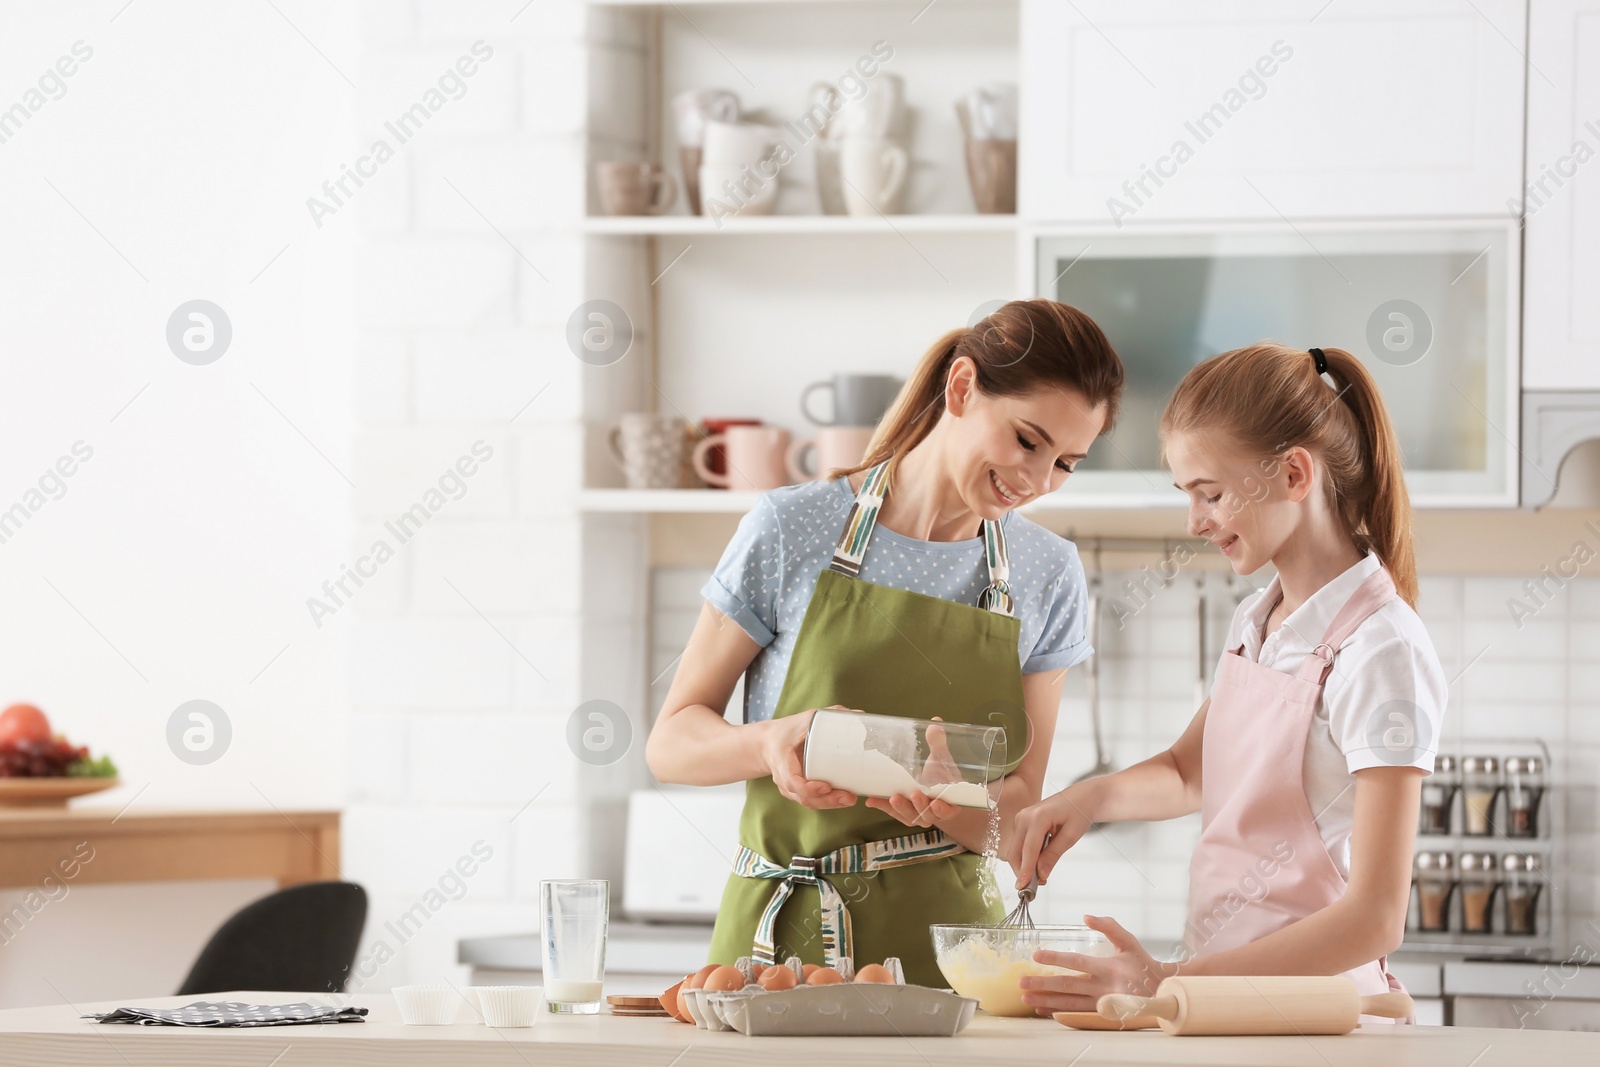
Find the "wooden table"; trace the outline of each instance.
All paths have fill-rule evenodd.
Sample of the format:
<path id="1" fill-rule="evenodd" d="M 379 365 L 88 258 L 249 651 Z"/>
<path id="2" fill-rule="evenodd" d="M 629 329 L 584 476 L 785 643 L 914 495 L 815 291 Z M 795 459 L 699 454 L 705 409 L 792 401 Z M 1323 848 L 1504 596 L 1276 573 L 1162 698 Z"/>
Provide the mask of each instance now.
<path id="1" fill-rule="evenodd" d="M 669 1020 L 545 1015 L 533 1028 L 494 1030 L 481 1025 L 405 1026 L 385 993 L 351 996 L 347 1001 L 371 1011 L 365 1023 L 221 1030 L 98 1024 L 77 1018 L 80 1012 L 112 1010 L 120 1006 L 177 1007 L 197 997 L 153 997 L 110 1003 L 0 1011 L 0 1062 L 10 1067 L 262 1067 L 359 1067 L 385 1065 L 472 1067 L 662 1067 L 716 1064 L 737 1067 L 872 1063 L 874 1067 L 1012 1067 L 1197 1064 L 1243 1067 L 1396 1067 L 1400 1065 L 1453 1065 L 1461 1067 L 1592 1064 L 1600 1060 L 1600 1035 L 1579 1032 L 1476 1029 L 1386 1025 L 1337 1037 L 1170 1037 L 1157 1031 L 1130 1033 L 1079 1033 L 1045 1020 L 1000 1019 L 981 1014 L 956 1038 L 748 1038 L 736 1033 L 709 1033 Z M 295 993 L 236 992 L 204 998 L 258 1003 L 335 1002 Z"/>
<path id="2" fill-rule="evenodd" d="M 76 884 L 271 878 L 281 886 L 339 878 L 339 813 L 335 811 L 288 811 L 122 810 L 115 808 L 80 807 L 64 809 L 0 809 L 0 886 L 38 886 L 47 875 Z M 61 865 L 76 859 L 76 872 L 69 875 Z"/>

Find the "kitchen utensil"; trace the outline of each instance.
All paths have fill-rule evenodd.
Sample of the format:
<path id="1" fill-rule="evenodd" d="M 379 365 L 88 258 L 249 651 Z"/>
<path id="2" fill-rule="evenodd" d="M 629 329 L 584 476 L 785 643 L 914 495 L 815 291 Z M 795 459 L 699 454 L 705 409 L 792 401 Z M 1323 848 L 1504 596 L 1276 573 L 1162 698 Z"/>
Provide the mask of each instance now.
<path id="1" fill-rule="evenodd" d="M 608 882 L 601 880 L 545 880 L 540 883 L 542 910 L 541 942 L 544 998 L 551 1012 L 561 1014 L 595 1014 L 599 1012 L 604 975 L 608 920 Z"/>
<path id="2" fill-rule="evenodd" d="M 722 89 L 697 89 L 679 93 L 672 99 L 685 195 L 690 215 L 701 215 L 700 172 L 703 160 L 704 125 L 708 121 L 735 122 L 739 114 L 739 104 L 734 92 Z"/>
<path id="3" fill-rule="evenodd" d="M 765 491 L 788 484 L 787 456 L 790 442 L 790 433 L 780 427 L 764 426 L 731 426 L 724 433 L 711 435 L 701 440 L 694 450 L 692 460 L 696 473 L 708 484 L 716 488 Z M 727 473 L 719 474 L 710 469 L 707 462 L 711 449 L 721 444 L 726 450 Z"/>
<path id="4" fill-rule="evenodd" d="M 1006 763 L 1005 729 L 825 709 L 816 711 L 808 728 L 803 756 L 805 777 L 868 797 L 888 797 L 919 792 L 962 808 L 989 809 Z"/>
<path id="5" fill-rule="evenodd" d="M 536 986 L 477 986 L 480 1011 L 485 1025 L 497 1028 L 516 1028 L 533 1026 L 537 1020 L 543 988 Z"/>
<path id="6" fill-rule="evenodd" d="M 861 463 L 874 432 L 872 427 L 860 426 L 824 426 L 813 439 L 796 441 L 790 448 L 787 460 L 791 476 L 797 481 L 826 479 L 832 470 L 853 467 Z M 815 471 L 808 470 L 805 460 L 808 452 L 815 453 Z"/>
<path id="7" fill-rule="evenodd" d="M 1094 766 L 1074 779 L 1074 783 L 1110 773 L 1113 769 L 1103 738 L 1100 702 L 1100 662 L 1104 651 L 1100 648 L 1102 605 L 1101 585 L 1103 576 L 1100 545 L 1097 540 L 1093 549 L 1093 570 L 1088 580 L 1087 625 L 1093 654 L 1089 662 L 1086 678 L 1086 692 L 1091 722 L 1096 759 Z"/>
<path id="8" fill-rule="evenodd" d="M 1000 925 L 1006 927 L 1035 928 L 1029 912 L 1029 908 L 1037 894 L 1040 882 L 1036 870 L 1028 885 L 1019 890 L 1018 904 L 1005 916 Z"/>
<path id="9" fill-rule="evenodd" d="M 1034 1007 L 1022 1002 L 1021 977 L 1071 975 L 1079 972 L 1038 963 L 1033 957 L 1039 949 L 1107 957 L 1116 951 L 1107 938 L 1088 927 L 1044 925 L 1031 927 L 935 924 L 929 927 L 939 968 L 955 993 L 976 998 L 984 1011 L 996 1015 L 1018 1017 L 1034 1016 Z"/>
<path id="10" fill-rule="evenodd" d="M 902 386 L 902 380 L 894 376 L 878 375 L 836 374 L 830 379 L 812 383 L 803 390 L 800 399 L 800 409 L 807 419 L 819 426 L 844 426 L 875 427 L 896 398 Z M 809 410 L 811 395 L 827 389 L 832 399 L 832 416 L 825 419 Z"/>
<path id="11" fill-rule="evenodd" d="M 910 160 L 905 148 L 887 138 L 853 135 L 840 140 L 840 171 L 845 204 L 848 214 L 855 216 L 892 215 L 902 211 Z"/>
<path id="12" fill-rule="evenodd" d="M 392 992 L 402 1022 L 408 1025 L 448 1025 L 454 1022 L 462 1003 L 460 995 L 450 985 L 410 985 L 397 987 Z"/>
<path id="13" fill-rule="evenodd" d="M 1126 1031 L 1157 1028 L 1160 1021 L 1154 1016 L 1148 1015 L 1134 1016 L 1118 1020 L 1109 1020 L 1102 1017 L 1096 1012 L 1056 1012 L 1051 1015 L 1055 1021 L 1067 1027 L 1079 1030 L 1104 1031 Z"/>
<path id="14" fill-rule="evenodd" d="M 1413 1014 L 1414 1004 L 1408 995 L 1395 992 L 1361 997 L 1353 981 L 1342 976 L 1180 976 L 1164 979 L 1153 998 L 1111 993 L 1098 999 L 1097 1010 L 1104 1018 L 1117 1019 L 1130 1015 L 1154 1015 L 1166 1033 L 1176 1035 L 1332 1035 L 1348 1033 L 1358 1025 L 1362 1014 L 1403 1020 Z"/>
<path id="15" fill-rule="evenodd" d="M 733 167 L 705 164 L 699 170 L 699 186 L 701 193 L 701 214 L 716 219 L 731 216 L 743 217 L 772 215 L 776 208 L 778 185 L 776 177 L 770 179 L 762 178 L 751 165 Z"/>
<path id="16" fill-rule="evenodd" d="M 655 164 L 606 161 L 596 164 L 601 211 L 608 216 L 635 216 L 662 213 L 671 207 L 677 197 L 677 184 L 671 176 Z"/>
<path id="17" fill-rule="evenodd" d="M 625 413 L 608 435 L 609 447 L 615 461 L 624 474 L 629 488 L 644 489 L 674 488 L 679 485 L 686 446 L 685 423 L 680 417 L 648 413 Z"/>
<path id="18" fill-rule="evenodd" d="M 965 142 L 965 157 L 970 186 L 976 210 L 981 214 L 1015 214 L 1017 202 L 1017 140 L 970 139 Z"/>

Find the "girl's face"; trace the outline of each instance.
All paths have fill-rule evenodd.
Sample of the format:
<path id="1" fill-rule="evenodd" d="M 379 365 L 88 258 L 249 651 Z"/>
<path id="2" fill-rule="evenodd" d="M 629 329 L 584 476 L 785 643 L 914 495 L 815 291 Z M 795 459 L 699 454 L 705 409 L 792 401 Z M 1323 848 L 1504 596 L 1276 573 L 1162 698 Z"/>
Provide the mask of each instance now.
<path id="1" fill-rule="evenodd" d="M 1004 513 L 1059 488 L 1101 432 L 1106 420 L 1106 405 L 1091 406 L 1083 395 L 1067 387 L 1044 387 L 1024 396 L 987 396 L 977 388 L 972 360 L 962 357 L 952 367 L 946 390 L 948 432 L 951 436 L 952 477 L 963 504 L 985 520 L 998 520 Z"/>
<path id="2" fill-rule="evenodd" d="M 1293 532 L 1302 515 L 1302 503 L 1310 492 L 1310 457 L 1304 448 L 1294 448 L 1279 456 L 1262 458 L 1245 454 L 1215 435 L 1176 431 L 1166 438 L 1165 453 L 1176 486 L 1190 497 L 1188 528 L 1191 535 L 1203 537 L 1215 544 L 1239 575 L 1249 575 L 1274 558 Z"/>

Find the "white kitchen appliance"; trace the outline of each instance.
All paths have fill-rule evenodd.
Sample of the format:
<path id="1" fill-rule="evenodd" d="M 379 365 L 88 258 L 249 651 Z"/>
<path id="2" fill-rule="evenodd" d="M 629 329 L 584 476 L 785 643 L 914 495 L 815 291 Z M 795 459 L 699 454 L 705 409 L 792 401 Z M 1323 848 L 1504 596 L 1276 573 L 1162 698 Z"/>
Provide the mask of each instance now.
<path id="1" fill-rule="evenodd" d="M 738 844 L 738 828 L 745 792 L 743 784 L 705 788 L 654 787 L 632 793 L 629 798 L 625 855 L 624 911 L 630 919 L 675 922 L 710 922 L 715 918 Z"/>

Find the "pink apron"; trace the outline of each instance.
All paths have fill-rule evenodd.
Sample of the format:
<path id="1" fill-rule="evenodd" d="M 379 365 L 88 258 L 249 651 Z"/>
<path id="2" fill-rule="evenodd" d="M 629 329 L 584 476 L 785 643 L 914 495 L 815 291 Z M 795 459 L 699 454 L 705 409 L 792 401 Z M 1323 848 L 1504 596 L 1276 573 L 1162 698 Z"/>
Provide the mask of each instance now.
<path id="1" fill-rule="evenodd" d="M 1189 915 L 1185 930 L 1186 956 L 1208 955 L 1254 942 L 1339 900 L 1347 886 L 1323 843 L 1303 785 L 1303 759 L 1314 710 L 1335 654 L 1353 631 L 1397 592 L 1387 571 L 1381 569 L 1364 582 L 1338 612 L 1320 642 L 1296 674 L 1283 673 L 1247 659 L 1237 647 L 1221 656 L 1204 729 L 1202 759 L 1202 833 L 1191 862 Z M 1404 989 L 1381 958 L 1346 972 L 1363 996 Z M 1362 1022 L 1382 1021 L 1365 1015 Z"/>

